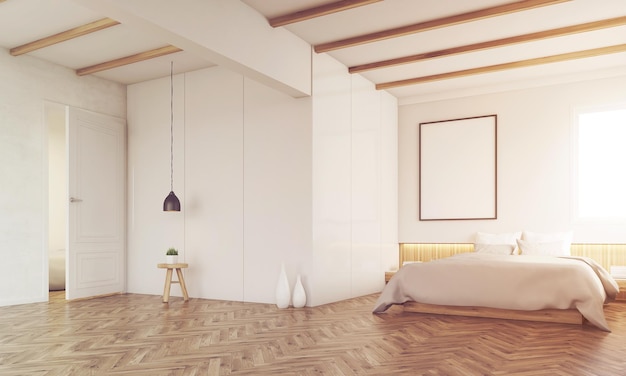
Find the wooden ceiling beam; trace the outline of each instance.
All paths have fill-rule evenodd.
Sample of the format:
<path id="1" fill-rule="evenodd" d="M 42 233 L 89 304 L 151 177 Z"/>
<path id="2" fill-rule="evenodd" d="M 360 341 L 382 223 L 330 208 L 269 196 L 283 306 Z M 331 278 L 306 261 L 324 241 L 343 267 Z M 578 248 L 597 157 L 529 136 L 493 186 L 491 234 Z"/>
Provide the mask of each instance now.
<path id="1" fill-rule="evenodd" d="M 315 45 L 314 48 L 315 52 L 320 53 L 369 43 L 413 34 L 426 31 L 455 25 L 503 15 L 556 4 L 570 1 L 572 0 L 524 0 L 451 16 L 423 22 L 415 24 L 382 31 L 326 43 Z"/>
<path id="2" fill-rule="evenodd" d="M 17 47 L 10 49 L 10 54 L 14 56 L 18 56 L 29 52 L 46 47 L 94 32 L 120 24 L 119 22 L 109 18 L 105 18 L 84 25 L 61 32 Z"/>
<path id="3" fill-rule="evenodd" d="M 378 2 L 383 0 L 343 0 L 332 3 L 319 6 L 272 18 L 268 20 L 272 27 L 278 27 L 293 23 L 299 22 L 346 10 Z"/>
<path id="4" fill-rule="evenodd" d="M 592 31 L 608 28 L 626 25 L 626 16 L 614 18 L 543 31 L 510 37 L 484 42 L 451 48 L 428 52 L 392 59 L 349 67 L 349 73 L 358 73 L 370 70 L 390 67 L 405 64 L 413 63 L 435 58 L 460 54 L 501 47 L 522 43 Z"/>
<path id="5" fill-rule="evenodd" d="M 169 45 L 166 46 L 132 55 L 82 68 L 76 70 L 77 75 L 82 76 L 118 67 L 142 61 L 166 55 L 182 51 L 182 49 Z"/>
<path id="6" fill-rule="evenodd" d="M 383 90 L 435 81 L 500 71 L 546 64 L 572 60 L 622 52 L 626 52 L 626 44 L 621 44 L 612 46 L 598 48 L 555 55 L 518 61 L 469 69 L 419 77 L 395 81 L 376 84 L 376 89 Z"/>

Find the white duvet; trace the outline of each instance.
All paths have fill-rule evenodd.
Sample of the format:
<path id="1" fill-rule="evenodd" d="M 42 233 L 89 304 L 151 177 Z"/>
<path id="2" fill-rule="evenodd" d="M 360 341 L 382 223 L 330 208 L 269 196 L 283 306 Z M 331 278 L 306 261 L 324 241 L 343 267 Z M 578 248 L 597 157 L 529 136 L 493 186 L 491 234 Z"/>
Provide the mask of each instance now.
<path id="1" fill-rule="evenodd" d="M 428 304 L 458 306 L 471 306 L 518 310 L 565 309 L 576 308 L 589 322 L 603 330 L 610 331 L 603 312 L 603 306 L 609 297 L 615 297 L 619 290 L 618 285 L 608 272 L 592 259 L 583 257 L 517 256 L 471 253 L 467 253 L 428 262 L 405 265 L 393 276 L 380 295 L 373 312 L 383 312 L 393 304 L 401 304 L 408 301 L 414 301 Z"/>

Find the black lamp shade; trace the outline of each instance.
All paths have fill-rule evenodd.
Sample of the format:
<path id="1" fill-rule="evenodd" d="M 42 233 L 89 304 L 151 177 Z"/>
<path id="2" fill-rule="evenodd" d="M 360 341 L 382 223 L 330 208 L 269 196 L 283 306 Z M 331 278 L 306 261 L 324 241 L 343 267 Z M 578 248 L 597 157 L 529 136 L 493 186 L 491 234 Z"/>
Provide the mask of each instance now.
<path id="1" fill-rule="evenodd" d="M 163 204 L 163 211 L 180 211 L 180 202 L 176 195 L 175 195 L 173 191 L 170 191 Z"/>

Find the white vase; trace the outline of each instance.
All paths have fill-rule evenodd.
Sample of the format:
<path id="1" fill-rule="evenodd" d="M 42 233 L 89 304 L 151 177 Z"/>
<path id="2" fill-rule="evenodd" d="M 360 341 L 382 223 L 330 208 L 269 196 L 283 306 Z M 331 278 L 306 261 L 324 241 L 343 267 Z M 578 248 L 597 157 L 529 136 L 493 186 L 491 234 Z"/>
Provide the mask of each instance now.
<path id="1" fill-rule="evenodd" d="M 288 307 L 290 302 L 291 297 L 291 293 L 290 288 L 285 269 L 284 263 L 281 263 L 281 269 L 278 280 L 276 288 L 276 303 L 277 307 L 282 309 Z"/>
<path id="2" fill-rule="evenodd" d="M 166 263 L 169 264 L 176 264 L 178 260 L 178 255 L 166 255 Z"/>
<path id="3" fill-rule="evenodd" d="M 301 308 L 305 306 L 306 302 L 306 294 L 302 284 L 300 275 L 298 273 L 296 283 L 294 287 L 292 300 L 293 306 L 293 307 L 297 308 Z"/>

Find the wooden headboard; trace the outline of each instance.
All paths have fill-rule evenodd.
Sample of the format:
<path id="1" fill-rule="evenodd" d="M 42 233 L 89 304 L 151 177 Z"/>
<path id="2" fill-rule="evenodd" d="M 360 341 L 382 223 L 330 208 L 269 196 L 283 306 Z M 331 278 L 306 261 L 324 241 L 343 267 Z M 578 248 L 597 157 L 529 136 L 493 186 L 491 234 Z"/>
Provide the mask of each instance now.
<path id="1" fill-rule="evenodd" d="M 422 261 L 424 262 L 451 256 L 460 253 L 473 252 L 473 243 L 401 243 L 399 248 L 400 250 L 399 266 L 401 267 L 405 261 Z M 592 258 L 607 270 L 613 265 L 626 265 L 626 244 L 572 244 L 570 253 L 574 256 L 583 256 Z"/>

